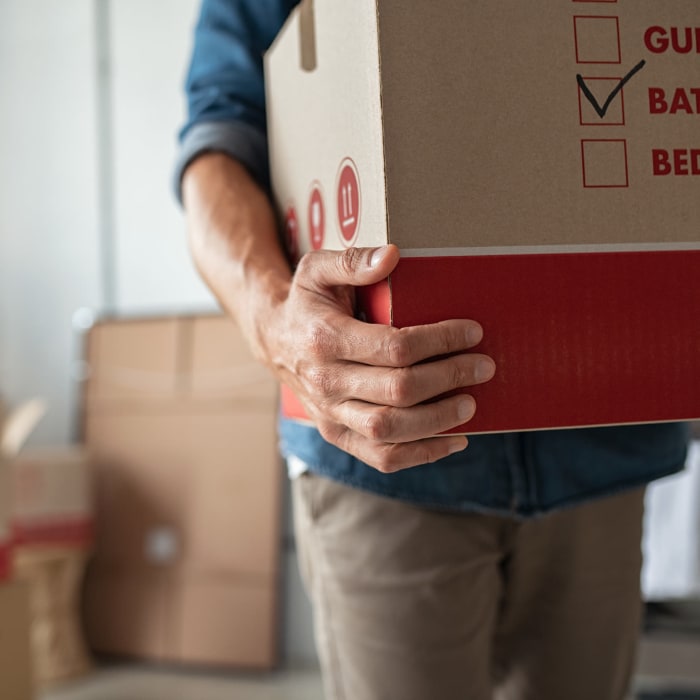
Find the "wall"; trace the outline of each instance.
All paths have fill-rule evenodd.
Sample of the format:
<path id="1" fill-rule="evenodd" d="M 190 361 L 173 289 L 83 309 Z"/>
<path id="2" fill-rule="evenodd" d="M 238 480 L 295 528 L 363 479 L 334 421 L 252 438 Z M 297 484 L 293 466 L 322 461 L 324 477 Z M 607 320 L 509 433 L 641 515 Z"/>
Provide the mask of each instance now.
<path id="1" fill-rule="evenodd" d="M 176 133 L 184 117 L 183 82 L 199 0 L 1 0 L 0 5 L 0 231 L 0 392 L 13 401 L 40 394 L 49 398 L 50 411 L 33 438 L 34 443 L 69 442 L 73 435 L 77 384 L 72 378 L 80 355 L 72 320 L 80 307 L 126 314 L 211 310 L 217 305 L 197 275 L 188 255 L 182 216 L 171 192 L 170 177 L 176 150 Z M 285 528 L 284 649 L 289 660 L 314 662 L 309 608 L 298 578 L 290 524 Z"/>
<path id="2" fill-rule="evenodd" d="M 74 349 L 70 321 L 74 310 L 83 305 L 99 307 L 102 301 L 99 276 L 98 183 L 94 16 L 91 0 L 4 0 L 0 5 L 0 180 L 0 391 L 13 400 L 40 394 L 48 397 L 52 408 L 50 417 L 43 421 L 36 435 L 39 441 L 66 440 L 70 434 L 72 421 L 70 361 Z"/>

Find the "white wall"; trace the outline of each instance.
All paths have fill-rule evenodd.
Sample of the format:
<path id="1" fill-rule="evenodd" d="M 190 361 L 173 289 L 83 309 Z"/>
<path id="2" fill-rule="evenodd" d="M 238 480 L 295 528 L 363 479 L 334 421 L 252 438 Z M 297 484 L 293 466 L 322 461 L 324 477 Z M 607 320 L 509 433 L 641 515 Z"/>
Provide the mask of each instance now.
<path id="1" fill-rule="evenodd" d="M 197 0 L 116 0 L 109 4 L 111 33 L 114 177 L 116 253 L 116 305 L 122 311 L 201 309 L 214 306 L 211 295 L 197 276 L 187 251 L 182 216 L 171 191 L 171 173 L 175 157 L 175 134 L 184 121 L 185 107 L 182 86 L 192 40 L 192 32 L 199 4 Z"/>
<path id="2" fill-rule="evenodd" d="M 91 0 L 3 0 L 0 4 L 0 392 L 15 400 L 39 394 L 49 397 L 52 411 L 37 430 L 36 441 L 60 441 L 69 438 L 72 422 L 70 364 L 72 349 L 71 315 L 79 305 L 100 306 L 97 188 L 97 143 L 94 16 Z"/>
<path id="3" fill-rule="evenodd" d="M 51 409 L 33 438 L 33 443 L 66 442 L 72 438 L 75 390 L 70 367 L 77 356 L 71 318 L 80 306 L 125 313 L 176 312 L 213 309 L 216 303 L 197 276 L 187 253 L 183 220 L 169 186 L 176 149 L 176 133 L 184 118 L 183 79 L 190 50 L 198 0 L 0 0 L 0 393 L 14 402 L 35 394 L 48 397 Z M 285 551 L 284 648 L 290 660 L 314 661 L 309 607 L 300 585 L 293 548 Z M 285 542 L 292 540 L 288 523 Z"/>

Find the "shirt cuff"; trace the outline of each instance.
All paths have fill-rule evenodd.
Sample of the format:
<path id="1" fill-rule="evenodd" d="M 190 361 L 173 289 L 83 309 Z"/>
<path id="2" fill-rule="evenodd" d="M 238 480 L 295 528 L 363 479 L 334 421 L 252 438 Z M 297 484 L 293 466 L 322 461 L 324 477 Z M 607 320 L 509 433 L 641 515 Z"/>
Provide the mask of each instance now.
<path id="1" fill-rule="evenodd" d="M 223 152 L 243 164 L 260 185 L 269 190 L 268 151 L 266 135 L 262 130 L 245 122 L 203 122 L 193 125 L 183 136 L 174 172 L 173 185 L 176 198 L 182 205 L 182 177 L 188 165 L 198 156 L 206 152 Z"/>

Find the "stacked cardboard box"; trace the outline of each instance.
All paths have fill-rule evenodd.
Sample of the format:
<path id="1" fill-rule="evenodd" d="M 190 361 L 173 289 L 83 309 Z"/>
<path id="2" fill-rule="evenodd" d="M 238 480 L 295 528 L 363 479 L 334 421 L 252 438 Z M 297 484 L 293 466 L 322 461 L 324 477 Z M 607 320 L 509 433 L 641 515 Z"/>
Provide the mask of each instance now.
<path id="1" fill-rule="evenodd" d="M 697 0 L 571 0 L 553 3 L 549 0 L 410 4 L 377 0 L 303 0 L 265 57 L 272 181 L 292 256 L 315 249 L 398 244 L 403 256 L 389 283 L 368 289 L 362 301 L 367 319 L 400 327 L 454 318 L 474 318 L 485 327 L 481 350 L 495 359 L 498 370 L 493 382 L 470 389 L 480 406 L 474 419 L 460 430 L 481 432 L 700 418 L 700 326 L 696 320 L 700 312 L 700 140 L 698 136 L 700 49 Z M 291 416 L 304 417 L 290 397 L 287 407 Z"/>
<path id="2" fill-rule="evenodd" d="M 5 700 L 31 700 L 34 696 L 34 683 L 30 637 L 29 592 L 26 584 L 11 580 L 12 550 L 12 501 L 11 497 L 12 487 L 11 461 L 17 445 L 23 440 L 17 436 L 16 416 L 9 417 L 9 412 L 0 400 L 0 696 Z"/>
<path id="3" fill-rule="evenodd" d="M 9 581 L 0 581 L 0 696 L 5 700 L 31 700 L 35 697 L 32 658 L 30 648 L 29 593 L 27 586 L 23 582 Z"/>
<path id="4" fill-rule="evenodd" d="M 211 665 L 268 668 L 276 662 L 277 605 L 281 471 L 276 442 L 277 385 L 253 359 L 234 325 L 222 316 L 99 322 L 88 335 L 89 378 L 85 392 L 85 436 L 95 465 L 97 502 L 96 557 L 89 570 L 86 592 L 86 621 L 90 642 L 99 651 L 151 659 Z"/>
<path id="5" fill-rule="evenodd" d="M 26 583 L 29 593 L 29 608 L 31 641 L 35 679 L 38 686 L 44 686 L 85 675 L 92 668 L 82 629 L 80 598 L 89 550 L 79 546 L 31 545 L 16 546 L 14 553 L 14 575 L 17 580 Z"/>

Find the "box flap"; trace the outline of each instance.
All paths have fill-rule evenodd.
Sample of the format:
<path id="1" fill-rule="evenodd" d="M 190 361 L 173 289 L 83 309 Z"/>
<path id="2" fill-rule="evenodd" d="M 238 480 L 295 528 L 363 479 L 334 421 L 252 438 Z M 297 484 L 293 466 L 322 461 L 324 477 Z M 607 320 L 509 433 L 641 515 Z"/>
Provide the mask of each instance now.
<path id="1" fill-rule="evenodd" d="M 47 403 L 41 399 L 34 399 L 23 404 L 9 414 L 4 423 L 0 443 L 0 451 L 7 460 L 16 456 L 40 420 L 47 411 Z"/>

